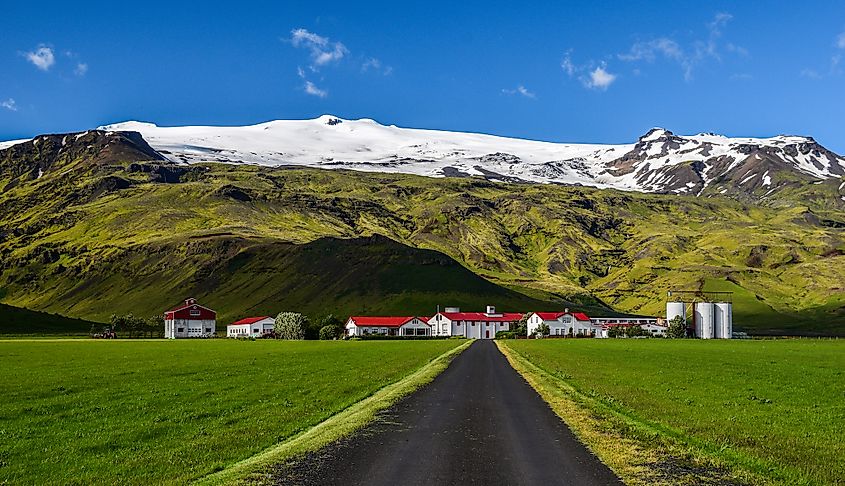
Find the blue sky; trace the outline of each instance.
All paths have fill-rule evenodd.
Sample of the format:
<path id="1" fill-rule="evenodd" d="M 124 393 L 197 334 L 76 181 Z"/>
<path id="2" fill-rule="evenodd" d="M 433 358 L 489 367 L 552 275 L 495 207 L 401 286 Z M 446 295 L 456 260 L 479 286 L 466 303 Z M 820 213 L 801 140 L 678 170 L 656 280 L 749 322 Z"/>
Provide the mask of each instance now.
<path id="1" fill-rule="evenodd" d="M 412 5 L 405 2 L 246 2 L 183 6 L 168 2 L 53 2 L 4 4 L 0 48 L 0 140 L 27 137 L 40 133 L 82 130 L 103 124 L 133 119 L 165 125 L 202 124 L 235 125 L 256 123 L 272 119 L 311 118 L 327 112 L 346 118 L 366 117 L 401 126 L 481 132 L 554 141 L 629 142 L 656 125 L 683 134 L 711 131 L 730 135 L 765 136 L 787 133 L 810 135 L 838 153 L 845 153 L 845 5 L 840 1 L 795 2 L 675 2 L 546 2 L 522 5 L 517 2 L 430 2 Z"/>

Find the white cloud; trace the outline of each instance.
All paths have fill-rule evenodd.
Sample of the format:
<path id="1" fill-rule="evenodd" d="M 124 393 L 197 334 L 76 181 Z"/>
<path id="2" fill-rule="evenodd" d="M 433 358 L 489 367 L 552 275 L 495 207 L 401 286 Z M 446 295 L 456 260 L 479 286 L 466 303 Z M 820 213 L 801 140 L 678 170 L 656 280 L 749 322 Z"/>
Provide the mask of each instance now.
<path id="1" fill-rule="evenodd" d="M 800 73 L 801 76 L 804 77 L 811 79 L 817 80 L 822 78 L 822 76 L 816 71 L 812 69 L 804 68 Z"/>
<path id="2" fill-rule="evenodd" d="M 663 37 L 644 42 L 636 42 L 631 48 L 628 53 L 616 55 L 620 60 L 627 61 L 637 61 L 644 60 L 648 62 L 654 62 L 659 54 L 670 59 L 679 60 L 684 57 L 683 51 L 677 42 L 668 38 Z"/>
<path id="3" fill-rule="evenodd" d="M 16 101 L 12 98 L 8 98 L 7 100 L 0 102 L 0 107 L 1 107 L 10 111 L 18 111 L 18 106 L 17 108 Z"/>
<path id="4" fill-rule="evenodd" d="M 40 69 L 47 72 L 55 63 L 55 56 L 52 48 L 42 45 L 41 45 L 33 51 L 24 54 L 27 60 Z"/>
<path id="5" fill-rule="evenodd" d="M 74 74 L 75 74 L 80 77 L 85 75 L 88 71 L 88 65 L 89 64 L 80 62 L 81 63 L 77 63 L 77 65 L 75 69 L 74 70 Z"/>
<path id="6" fill-rule="evenodd" d="M 319 88 L 312 82 L 306 79 L 304 88 L 306 93 L 317 97 L 324 98 L 328 95 L 327 91 Z"/>
<path id="7" fill-rule="evenodd" d="M 292 30 L 290 40 L 294 47 L 302 47 L 309 50 L 312 60 L 312 69 L 316 70 L 318 67 L 341 60 L 350 51 L 340 42 L 332 42 L 327 38 L 302 28 Z"/>
<path id="8" fill-rule="evenodd" d="M 307 94 L 319 97 L 324 98 L 328 96 L 328 91 L 323 89 L 318 88 L 313 82 L 307 79 L 307 75 L 305 71 L 301 67 L 297 67 L 297 73 L 300 78 L 304 81 L 303 89 Z"/>
<path id="9" fill-rule="evenodd" d="M 536 94 L 530 91 L 522 85 L 518 85 L 516 89 L 502 89 L 502 93 L 510 95 L 518 94 L 527 98 L 536 99 Z"/>
<path id="10" fill-rule="evenodd" d="M 668 37 L 660 37 L 646 41 L 639 41 L 633 44 L 628 52 L 616 55 L 618 59 L 628 62 L 638 62 L 642 61 L 652 63 L 661 58 L 676 63 L 681 67 L 685 80 L 692 81 L 694 69 L 708 58 L 720 61 L 722 50 L 743 57 L 747 57 L 751 54 L 745 47 L 729 42 L 723 44 L 721 40 L 725 27 L 734 17 L 728 13 L 717 13 L 710 22 L 706 23 L 707 35 L 704 40 L 695 40 L 685 47 L 675 40 Z"/>
<path id="11" fill-rule="evenodd" d="M 577 77 L 583 86 L 590 89 L 605 90 L 617 79 L 618 75 L 610 73 L 607 69 L 606 63 L 603 62 L 597 66 L 594 61 L 581 65 L 574 63 L 571 58 L 571 54 L 572 50 L 570 48 L 565 54 L 561 62 L 561 68 L 570 78 Z"/>
<path id="12" fill-rule="evenodd" d="M 571 50 L 565 53 L 564 57 L 561 62 L 561 67 L 567 75 L 571 77 L 575 74 L 577 69 L 571 59 Z"/>
<path id="13" fill-rule="evenodd" d="M 366 70 L 370 69 L 381 70 L 382 64 L 380 60 L 376 58 L 368 58 L 362 65 L 362 70 L 366 71 Z"/>
<path id="14" fill-rule="evenodd" d="M 392 73 L 393 69 L 391 66 L 384 66 L 382 62 L 378 58 L 370 57 L 363 62 L 361 68 L 362 71 L 366 72 L 371 70 L 375 72 L 378 72 L 386 76 Z"/>
<path id="15" fill-rule="evenodd" d="M 845 49 L 845 32 L 843 32 L 838 35 L 836 42 L 836 47 L 840 49 Z"/>
<path id="16" fill-rule="evenodd" d="M 597 67 L 589 73 L 589 77 L 583 80 L 584 85 L 589 88 L 603 90 L 605 90 L 616 80 L 617 76 L 607 71 L 604 65 Z"/>
<path id="17" fill-rule="evenodd" d="M 749 81 L 753 79 L 753 75 L 746 73 L 735 73 L 730 76 L 731 81 L 732 80 L 739 81 Z"/>

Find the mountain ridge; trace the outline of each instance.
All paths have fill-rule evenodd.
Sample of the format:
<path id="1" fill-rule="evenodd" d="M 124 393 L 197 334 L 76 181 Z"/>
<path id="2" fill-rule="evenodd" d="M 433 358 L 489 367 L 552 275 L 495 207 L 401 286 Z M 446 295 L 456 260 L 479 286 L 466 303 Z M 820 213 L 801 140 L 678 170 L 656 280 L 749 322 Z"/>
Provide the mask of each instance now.
<path id="1" fill-rule="evenodd" d="M 631 144 L 589 144 L 549 142 L 474 133 L 407 128 L 381 124 L 369 118 L 347 120 L 330 114 L 307 120 L 275 120 L 247 126 L 197 126 L 161 127 L 149 122 L 126 121 L 97 128 L 105 133 L 137 133 L 162 157 L 179 164 L 200 164 L 212 162 L 241 163 L 271 166 L 294 166 L 422 175 L 430 177 L 480 177 L 495 181 L 567 184 L 655 193 L 689 194 L 702 196 L 725 195 L 757 201 L 797 184 L 845 177 L 845 159 L 807 136 L 779 135 L 770 138 L 728 137 L 711 133 L 681 136 L 661 127 L 652 128 Z"/>

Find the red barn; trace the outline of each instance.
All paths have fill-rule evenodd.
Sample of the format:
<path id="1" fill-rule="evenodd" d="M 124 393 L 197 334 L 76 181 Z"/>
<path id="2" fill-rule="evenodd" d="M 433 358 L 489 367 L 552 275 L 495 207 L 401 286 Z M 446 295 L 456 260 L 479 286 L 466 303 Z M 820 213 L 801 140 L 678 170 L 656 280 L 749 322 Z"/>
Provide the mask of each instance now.
<path id="1" fill-rule="evenodd" d="M 210 337 L 216 334 L 216 312 L 197 303 L 196 299 L 192 298 L 188 298 L 181 304 L 165 312 L 165 338 L 175 339 L 178 338 L 195 338 Z"/>

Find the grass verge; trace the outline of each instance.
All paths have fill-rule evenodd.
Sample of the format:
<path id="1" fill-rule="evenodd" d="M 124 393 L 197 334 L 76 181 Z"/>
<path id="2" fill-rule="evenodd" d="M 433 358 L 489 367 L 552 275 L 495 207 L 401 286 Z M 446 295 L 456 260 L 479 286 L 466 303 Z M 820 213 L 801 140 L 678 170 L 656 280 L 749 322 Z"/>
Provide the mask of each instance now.
<path id="1" fill-rule="evenodd" d="M 678 432 L 654 423 L 646 422 L 612 405 L 601 398 L 583 393 L 563 379 L 539 367 L 508 346 L 505 341 L 496 341 L 497 345 L 511 364 L 528 382 L 584 443 L 628 485 L 738 484 L 788 484 L 778 478 L 765 477 L 740 466 L 736 457 L 720 457 L 719 453 L 693 440 L 685 440 Z"/>
<path id="2" fill-rule="evenodd" d="M 439 356 L 409 375 L 396 382 L 384 387 L 372 395 L 311 428 L 258 454 L 237 463 L 223 470 L 200 479 L 193 484 L 197 485 L 208 486 L 239 484 L 259 484 L 269 476 L 262 470 L 288 459 L 325 446 L 356 431 L 374 419 L 377 413 L 431 381 L 448 366 L 452 359 L 468 347 L 473 341 L 468 341 Z"/>

